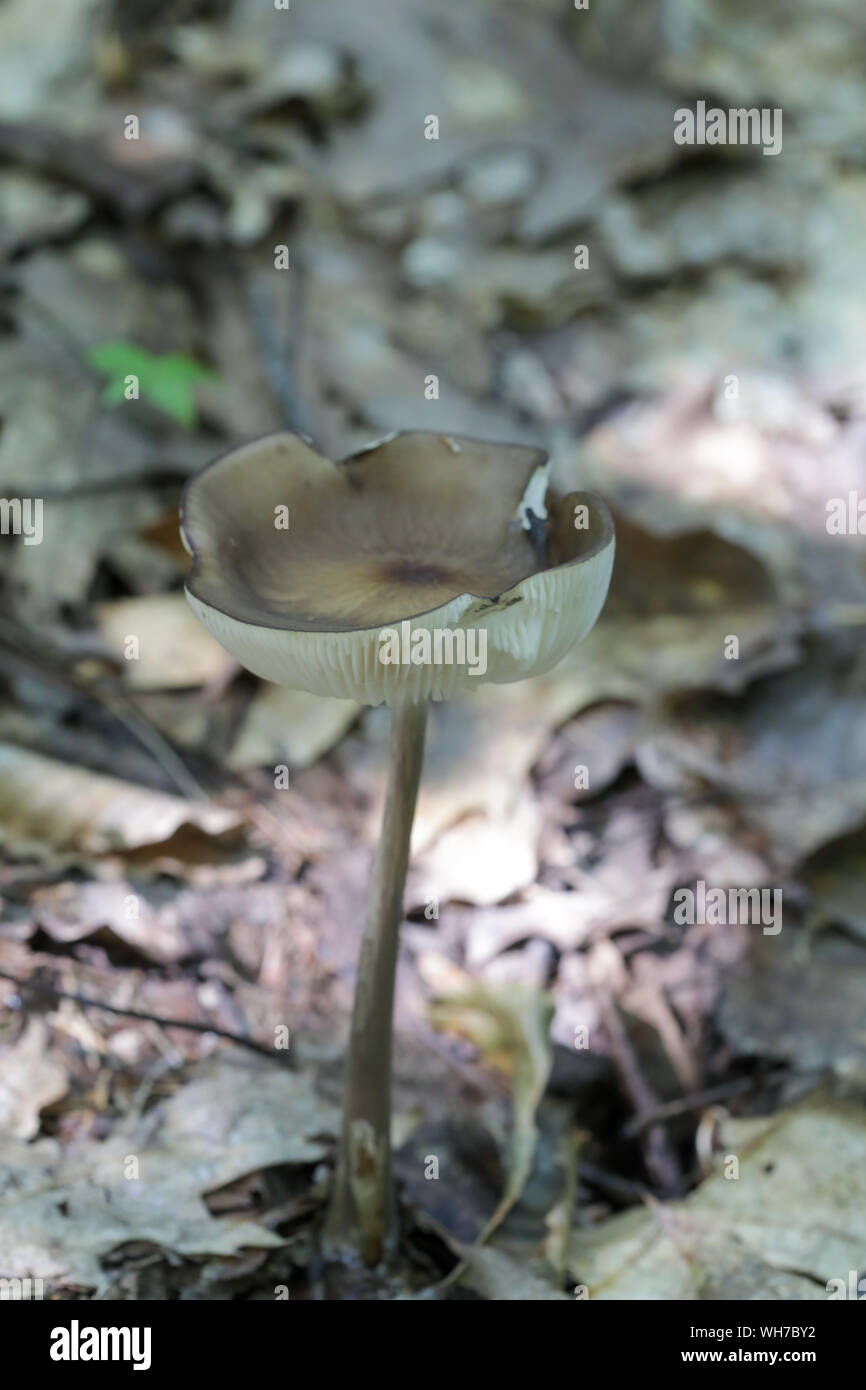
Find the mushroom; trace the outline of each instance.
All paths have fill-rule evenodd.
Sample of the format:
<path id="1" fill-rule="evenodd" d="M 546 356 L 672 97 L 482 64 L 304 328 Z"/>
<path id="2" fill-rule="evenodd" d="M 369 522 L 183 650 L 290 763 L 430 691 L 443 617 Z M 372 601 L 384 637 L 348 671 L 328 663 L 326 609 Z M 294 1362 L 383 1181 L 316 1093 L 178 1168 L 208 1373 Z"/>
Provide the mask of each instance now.
<path id="1" fill-rule="evenodd" d="M 419 432 L 398 433 L 338 462 L 330 461 L 293 434 L 274 434 L 236 449 L 202 469 L 186 486 L 181 507 L 181 534 L 194 562 L 185 587 L 192 609 L 212 635 L 247 669 L 270 681 L 320 694 L 392 706 L 390 762 L 385 808 L 360 959 L 346 1069 L 343 1127 L 328 1228 L 332 1250 L 351 1250 L 372 1266 L 391 1250 L 395 1226 L 390 1157 L 391 1039 L 395 973 L 410 836 L 421 769 L 428 701 L 444 699 L 488 681 L 510 682 L 550 670 L 593 627 L 607 594 L 614 556 L 613 524 L 604 503 L 591 492 L 554 496 L 546 454 L 536 449 Z"/>

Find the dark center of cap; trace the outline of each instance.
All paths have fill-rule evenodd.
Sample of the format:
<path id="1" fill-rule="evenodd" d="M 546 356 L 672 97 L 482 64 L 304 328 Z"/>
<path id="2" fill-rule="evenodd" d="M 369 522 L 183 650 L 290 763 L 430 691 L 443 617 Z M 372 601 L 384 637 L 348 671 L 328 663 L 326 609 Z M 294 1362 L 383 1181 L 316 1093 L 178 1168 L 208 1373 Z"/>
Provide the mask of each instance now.
<path id="1" fill-rule="evenodd" d="M 387 564 L 384 572 L 390 581 L 400 584 L 426 586 L 448 584 L 453 581 L 454 575 L 442 566 L 400 559 Z"/>

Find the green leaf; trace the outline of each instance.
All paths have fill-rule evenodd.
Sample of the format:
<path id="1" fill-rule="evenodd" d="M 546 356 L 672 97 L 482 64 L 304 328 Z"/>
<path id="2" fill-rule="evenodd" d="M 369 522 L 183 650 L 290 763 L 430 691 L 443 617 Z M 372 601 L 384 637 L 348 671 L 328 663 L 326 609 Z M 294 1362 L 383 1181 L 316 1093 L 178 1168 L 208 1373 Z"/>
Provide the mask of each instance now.
<path id="1" fill-rule="evenodd" d="M 218 380 L 213 372 L 193 359 L 178 353 L 155 355 L 137 345 L 121 341 L 110 341 L 92 348 L 87 355 L 89 364 L 109 379 L 102 396 L 105 404 L 119 404 L 125 400 L 127 378 L 132 375 L 138 378 L 140 396 L 186 429 L 194 428 L 197 416 L 194 388 L 198 382 Z"/>

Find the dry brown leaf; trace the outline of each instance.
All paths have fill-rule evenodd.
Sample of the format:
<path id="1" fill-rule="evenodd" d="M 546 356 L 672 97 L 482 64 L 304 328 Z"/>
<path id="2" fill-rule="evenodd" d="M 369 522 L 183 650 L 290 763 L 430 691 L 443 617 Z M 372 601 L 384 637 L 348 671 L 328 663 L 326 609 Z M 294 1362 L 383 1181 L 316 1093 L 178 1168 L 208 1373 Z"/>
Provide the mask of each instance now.
<path id="1" fill-rule="evenodd" d="M 17 1042 L 0 1049 L 0 1135 L 26 1141 L 38 1133 L 41 1109 L 66 1095 L 68 1087 L 66 1070 L 48 1050 L 48 1031 L 42 1019 L 32 1017 Z"/>
<path id="2" fill-rule="evenodd" d="M 314 763 L 338 741 L 359 715 L 360 707 L 352 701 L 316 696 L 304 691 L 287 689 L 265 682 L 256 695 L 239 730 L 227 760 L 228 766 L 237 771 L 265 765 L 287 764 L 291 768 L 301 769 Z"/>
<path id="3" fill-rule="evenodd" d="M 813 926 L 840 925 L 866 942 L 866 828 L 827 845 L 801 867 L 799 874 L 810 895 L 810 922 Z"/>
<path id="4" fill-rule="evenodd" d="M 468 817 L 442 834 L 417 863 L 411 891 L 413 900 L 422 903 L 456 901 L 492 906 L 534 882 L 538 869 L 537 847 L 540 828 L 540 813 L 536 801 L 527 797 L 520 802 L 509 816 L 497 819 L 483 816 Z"/>
<path id="5" fill-rule="evenodd" d="M 586 1285 L 591 1300 L 772 1300 L 827 1299 L 830 1279 L 848 1280 L 848 1272 L 862 1267 L 862 1214 L 866 1208 L 866 1128 L 861 1110 L 820 1099 L 768 1119 L 725 1121 L 721 1135 L 720 1170 L 729 1156 L 737 1159 L 738 1171 L 729 1163 L 727 1177 L 721 1170 L 682 1203 L 653 1203 L 650 1210 L 632 1210 L 572 1236 L 569 1270 L 577 1285 Z"/>
<path id="6" fill-rule="evenodd" d="M 182 827 L 192 826 L 210 836 L 220 836 L 239 827 L 240 817 L 220 806 L 195 804 L 181 798 L 67 765 L 10 744 L 0 744 L 0 837 L 7 853 L 45 858 L 57 852 L 96 855 L 127 851 L 168 842 Z"/>
<path id="7" fill-rule="evenodd" d="M 97 607 L 96 614 L 101 635 L 109 652 L 122 666 L 126 683 L 131 689 L 145 691 L 181 689 L 225 680 L 238 665 L 195 618 L 183 594 L 168 593 L 116 600 Z"/>
<path id="8" fill-rule="evenodd" d="M 413 849 L 419 850 L 430 844 L 441 831 L 468 815 L 481 812 L 495 818 L 505 818 L 513 811 L 529 773 L 554 728 L 581 707 L 581 695 L 571 672 L 556 671 L 533 681 L 503 686 L 486 685 L 474 695 L 433 707 L 431 713 L 423 776 L 413 834 Z"/>
<path id="9" fill-rule="evenodd" d="M 714 791 L 737 804 L 744 821 L 768 844 L 779 868 L 785 871 L 828 841 L 856 829 L 866 817 L 866 663 L 834 648 L 815 654 L 809 666 L 759 683 L 740 701 L 702 695 L 684 697 L 656 709 L 648 734 L 640 743 L 635 757 L 646 780 L 663 790 L 692 796 Z"/>
<path id="10" fill-rule="evenodd" d="M 494 986 L 476 983 L 453 968 L 448 973 L 457 990 L 436 1000 L 430 1012 L 434 1025 L 472 1040 L 488 1063 L 505 1072 L 511 1081 L 513 1116 L 508 1155 L 506 1189 L 480 1238 L 483 1243 L 502 1223 L 519 1198 L 531 1173 L 537 1142 L 536 1113 L 546 1085 L 552 1061 L 550 1034 L 552 1003 L 544 992 L 511 982 Z"/>
<path id="11" fill-rule="evenodd" d="M 866 947 L 835 932 L 811 933 L 784 929 L 778 937 L 753 938 L 753 948 L 727 976 L 718 1011 L 718 1027 L 737 1055 L 785 1060 L 797 1072 L 815 1074 L 830 1068 L 850 1080 L 866 1077 Z"/>
<path id="12" fill-rule="evenodd" d="M 615 781 L 632 757 L 639 723 L 639 712 L 635 705 L 610 701 L 588 708 L 561 729 L 539 758 L 536 770 L 542 782 L 543 791 L 551 791 L 565 802 L 579 802 L 588 797 L 595 797 Z"/>
<path id="13" fill-rule="evenodd" d="M 103 930 L 140 952 L 145 958 L 163 963 L 181 961 L 190 951 L 190 944 L 181 927 L 176 909 L 170 904 L 158 912 L 128 883 L 91 881 L 81 883 L 68 881 L 35 891 L 31 899 L 35 922 L 54 940 L 63 943 L 81 940 Z"/>
<path id="14" fill-rule="evenodd" d="M 26 1147 L 10 1140 L 3 1147 L 0 1169 L 0 1273 L 5 1277 L 36 1277 L 53 1286 L 72 1284 L 98 1288 L 107 1281 L 100 1258 L 131 1241 L 144 1241 L 164 1250 L 167 1258 L 208 1254 L 232 1256 L 244 1247 L 275 1248 L 283 1239 L 257 1222 L 212 1217 L 202 1195 L 258 1170 L 280 1164 L 312 1164 L 322 1157 L 339 1121 L 335 1107 L 317 1097 L 309 1078 L 267 1065 L 234 1064 L 223 1059 L 141 1120 L 133 1133 L 117 1133 L 103 1143 L 89 1140 L 65 1151 L 50 1140 Z"/>
<path id="15" fill-rule="evenodd" d="M 460 1247 L 460 1254 L 467 1271 L 462 1280 L 489 1301 L 565 1301 L 568 1296 L 556 1288 L 552 1280 L 545 1279 L 505 1252 L 488 1246 L 472 1247 Z"/>

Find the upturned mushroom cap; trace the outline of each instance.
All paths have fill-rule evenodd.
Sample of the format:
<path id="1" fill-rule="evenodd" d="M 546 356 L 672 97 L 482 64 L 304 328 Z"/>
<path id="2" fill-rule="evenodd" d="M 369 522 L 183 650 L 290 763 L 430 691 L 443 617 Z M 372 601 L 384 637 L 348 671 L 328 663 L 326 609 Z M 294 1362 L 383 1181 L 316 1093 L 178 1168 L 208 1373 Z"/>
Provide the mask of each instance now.
<path id="1" fill-rule="evenodd" d="M 554 498 L 548 487 L 547 456 L 529 448 L 416 432 L 397 434 L 337 463 L 325 458 L 291 433 L 267 436 L 220 457 L 188 482 L 182 502 L 180 531 L 194 562 L 185 587 L 191 607 L 211 634 L 251 672 L 279 684 L 368 703 L 445 698 L 486 681 L 509 682 L 549 670 L 595 623 L 607 593 L 614 556 L 613 524 L 603 501 L 589 492 Z"/>

